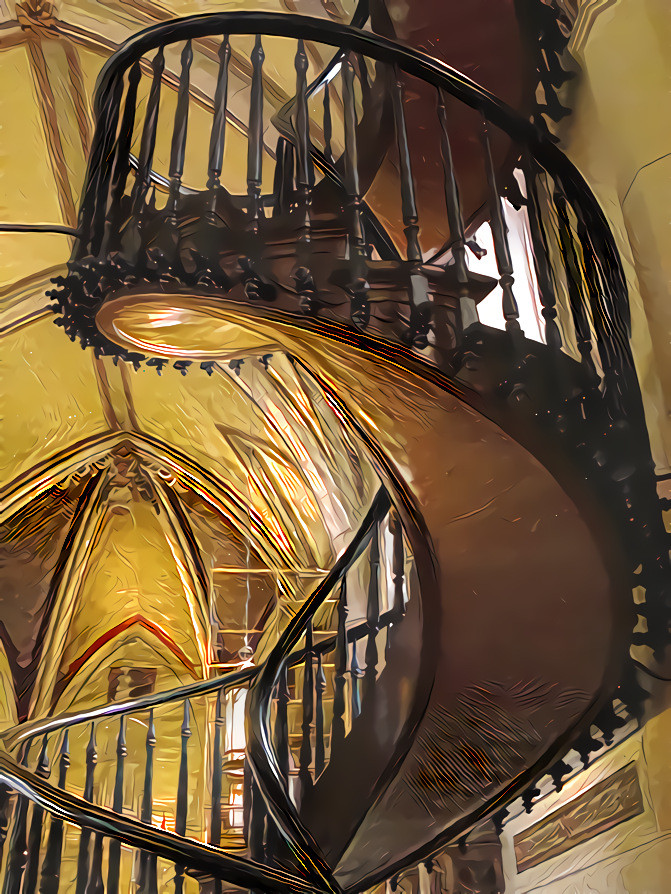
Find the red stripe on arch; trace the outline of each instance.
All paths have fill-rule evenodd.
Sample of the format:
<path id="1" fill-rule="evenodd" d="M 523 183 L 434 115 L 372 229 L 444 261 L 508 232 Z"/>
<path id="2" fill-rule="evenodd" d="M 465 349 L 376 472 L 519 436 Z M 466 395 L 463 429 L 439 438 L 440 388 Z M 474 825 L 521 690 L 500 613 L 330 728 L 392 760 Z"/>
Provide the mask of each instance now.
<path id="1" fill-rule="evenodd" d="M 126 619 L 107 631 L 99 637 L 87 648 L 85 652 L 71 663 L 65 676 L 58 684 L 56 698 L 58 698 L 77 673 L 83 666 L 97 651 L 116 637 L 137 624 L 152 634 L 175 655 L 193 676 L 197 677 L 196 667 L 185 653 L 161 627 L 139 614 L 137 614 Z"/>

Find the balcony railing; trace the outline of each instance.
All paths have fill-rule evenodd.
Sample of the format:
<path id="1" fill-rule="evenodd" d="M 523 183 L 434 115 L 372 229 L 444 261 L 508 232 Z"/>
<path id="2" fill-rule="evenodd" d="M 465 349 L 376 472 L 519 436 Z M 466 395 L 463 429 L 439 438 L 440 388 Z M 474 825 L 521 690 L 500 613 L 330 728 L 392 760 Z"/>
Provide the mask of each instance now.
<path id="1" fill-rule="evenodd" d="M 131 340 L 113 339 L 101 322 L 106 310 L 136 296 L 219 300 L 241 313 L 291 322 L 374 355 L 386 355 L 439 383 L 457 383 L 465 401 L 499 421 L 570 486 L 590 490 L 617 529 L 634 586 L 646 592 L 636 609 L 649 626 L 641 641 L 659 650 L 668 629 L 669 581 L 668 545 L 655 488 L 646 424 L 631 350 L 628 298 L 621 262 L 605 217 L 579 171 L 538 129 L 458 72 L 418 52 L 364 31 L 293 15 L 233 13 L 192 17 L 149 29 L 127 43 L 103 70 L 96 98 L 97 126 L 80 214 L 79 235 L 68 271 L 52 294 L 66 333 L 99 353 L 160 368 L 168 362 L 160 334 L 141 351 Z M 389 509 L 386 494 L 346 555 L 289 626 L 255 678 L 247 699 L 246 759 L 211 781 L 220 820 L 209 826 L 224 875 L 233 883 L 272 890 L 280 865 L 294 865 L 300 881 L 324 892 L 338 889 L 301 816 L 348 726 L 342 720 L 371 704 L 379 629 L 385 626 L 391 645 L 401 602 L 386 616 L 372 600 L 360 637 L 346 625 L 346 587 L 337 597 L 340 613 L 336 638 L 317 642 L 309 625 L 319 602 L 341 581 Z M 524 332 L 508 222 L 513 207 L 522 214 L 529 235 L 528 256 L 541 323 L 538 338 Z M 122 789 L 128 746 L 126 720 L 118 720 L 113 781 L 98 809 L 126 816 Z M 469 268 L 469 254 L 480 253 L 472 235 L 483 219 L 490 223 L 496 275 L 475 275 Z M 179 781 L 187 771 L 193 695 L 177 694 L 179 754 L 173 759 Z M 307 42 L 339 50 L 338 63 L 309 91 Z M 206 709 L 209 741 L 221 750 L 225 697 L 218 694 Z M 496 289 L 500 295 L 503 331 L 482 324 L 478 305 Z M 638 714 L 643 696 L 630 664 L 624 674 L 617 696 Z M 219 847 L 238 825 L 241 782 L 246 857 L 237 857 Z M 46 790 L 37 768 L 14 773 L 33 799 Z M 301 736 L 291 738 L 285 712 L 299 691 Z M 148 701 L 142 705 L 145 740 L 134 751 L 155 755 Z M 184 838 L 186 819 L 178 785 L 173 798 L 174 829 Z M 160 837 L 153 805 L 133 820 Z M 608 709 L 596 720 L 606 742 L 618 720 Z M 91 827 L 85 776 L 74 799 Z M 269 68 L 291 87 L 289 101 L 280 101 Z M 207 138 L 194 126 L 195 108 L 207 109 Z M 231 162 L 232 133 L 246 162 L 244 171 Z M 83 749 L 93 755 L 90 722 L 80 725 Z M 27 835 L 27 809 L 16 807 L 13 822 Z M 46 754 L 53 764 L 64 749 L 52 736 Z M 326 667 L 333 676 L 331 706 L 325 711 Z M 422 109 L 421 128 L 410 130 L 410 109 Z M 588 729 L 578 747 L 589 754 L 594 739 Z M 188 865 L 212 871 L 196 854 Z M 232 677 L 207 690 L 226 692 Z M 176 364 L 185 372 L 192 361 L 181 356 Z M 466 174 L 480 169 L 477 188 Z"/>
<path id="2" fill-rule="evenodd" d="M 394 645 L 411 601 L 417 611 L 416 579 L 407 537 L 385 490 L 379 491 L 354 538 L 321 584 L 300 608 L 260 667 L 248 667 L 178 689 L 79 713 L 24 724 L 4 735 L 5 752 L 0 754 L 1 812 L 4 818 L 0 834 L 3 892 L 39 891 L 98 890 L 116 893 L 130 872 L 142 891 L 151 894 L 159 890 L 159 858 L 170 857 L 175 864 L 176 891 L 188 872 L 212 873 L 236 885 L 299 892 L 309 882 L 312 890 L 334 890 L 329 870 L 304 825 L 302 814 L 307 794 L 314 795 L 329 764 L 367 761 L 365 751 L 352 745 L 359 727 L 373 722 L 378 687 L 384 688 L 384 670 L 405 659 L 405 646 L 396 659 Z M 77 841 L 64 835 L 63 819 L 81 827 Z M 353 826 L 367 801 L 353 795 Z M 329 599 L 334 601 L 328 620 L 314 621 Z M 121 848 L 121 841 L 136 848 L 133 854 Z M 297 878 L 282 871 L 291 864 Z"/>
<path id="3" fill-rule="evenodd" d="M 421 53 L 362 30 L 300 16 L 224 12 L 178 20 L 142 31 L 109 60 L 100 78 L 96 99 L 97 127 L 80 211 L 79 235 L 69 267 L 52 294 L 61 323 L 71 337 L 101 353 L 162 368 L 168 362 L 158 326 L 141 353 L 131 340 L 111 341 L 109 329 L 98 325 L 108 306 L 139 296 L 219 300 L 238 310 L 295 322 L 373 354 L 392 355 L 429 376 L 455 378 L 464 397 L 522 440 L 557 474 L 586 483 L 618 526 L 632 572 L 632 585 L 646 589 L 647 643 L 659 651 L 668 628 L 668 553 L 639 387 L 631 349 L 628 295 L 618 251 L 602 210 L 578 170 L 540 130 L 463 75 Z M 523 331 L 509 226 L 514 207 L 524 220 L 534 307 L 541 317 L 537 335 Z M 468 257 L 480 251 L 471 237 L 483 219 L 491 226 L 495 277 L 470 271 Z M 504 332 L 482 324 L 477 307 L 494 288 L 500 296 Z M 307 46 L 319 47 L 335 60 L 310 85 Z M 186 345 L 175 362 L 184 373 L 191 364 Z M 195 115 L 207 111 L 197 127 Z"/>

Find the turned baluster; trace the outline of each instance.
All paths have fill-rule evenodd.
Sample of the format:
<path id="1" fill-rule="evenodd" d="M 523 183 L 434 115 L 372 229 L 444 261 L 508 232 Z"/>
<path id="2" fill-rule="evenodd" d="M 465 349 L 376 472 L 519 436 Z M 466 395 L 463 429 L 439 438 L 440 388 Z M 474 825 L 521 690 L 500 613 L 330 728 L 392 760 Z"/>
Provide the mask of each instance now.
<path id="1" fill-rule="evenodd" d="M 288 734 L 288 704 L 290 699 L 287 668 L 285 664 L 280 673 L 277 696 L 277 710 L 274 734 L 274 746 L 279 768 L 283 779 L 287 782 L 289 773 L 289 762 L 290 754 Z"/>
<path id="2" fill-rule="evenodd" d="M 405 592 L 405 550 L 402 525 L 397 510 L 391 510 L 389 517 L 390 531 L 392 539 L 392 572 L 393 594 L 393 618 L 395 623 L 403 617 L 406 611 Z"/>
<path id="3" fill-rule="evenodd" d="M 332 138 L 333 132 L 330 95 L 330 81 L 324 86 L 323 107 L 323 122 L 324 144 L 324 154 L 328 162 L 333 162 Z"/>
<path id="4" fill-rule="evenodd" d="M 251 859 L 261 862 L 264 856 L 264 835 L 266 819 L 266 808 L 265 803 L 255 779 L 251 775 L 249 791 L 250 797 L 248 842 L 249 850 Z"/>
<path id="5" fill-rule="evenodd" d="M 42 831 L 44 812 L 35 802 L 32 807 L 32 816 L 28 838 L 28 857 L 22 891 L 26 894 L 32 894 L 36 890 L 41 852 Z M 46 780 L 50 775 L 50 765 L 48 755 L 48 736 L 44 735 L 35 774 Z"/>
<path id="6" fill-rule="evenodd" d="M 274 196 L 273 217 L 278 217 L 286 214 L 290 211 L 294 196 L 294 146 L 283 137 L 278 137 L 276 149 L 276 158 L 273 191 Z"/>
<path id="7" fill-rule="evenodd" d="M 458 186 L 454 169 L 444 92 L 439 88 L 437 92 L 438 100 L 437 108 L 441 135 L 441 155 L 443 170 L 445 201 L 451 241 L 451 250 L 454 260 L 459 292 L 461 326 L 462 330 L 479 321 L 475 301 L 470 297 L 466 253 L 466 245 L 465 230 Z"/>
<path id="8" fill-rule="evenodd" d="M 350 665 L 351 691 L 351 712 L 352 720 L 354 720 L 360 715 L 361 711 L 360 679 L 362 674 L 358 661 L 357 647 L 358 643 L 356 639 L 352 641 L 352 653 Z"/>
<path id="9" fill-rule="evenodd" d="M 598 379 L 592 353 L 592 342 L 590 324 L 587 313 L 587 300 L 585 295 L 583 273 L 577 253 L 570 222 L 566 200 L 559 186 L 555 184 L 553 199 L 556 211 L 560 249 L 565 266 L 569 301 L 576 337 L 577 346 L 584 366 L 588 371 L 593 382 Z"/>
<path id="10" fill-rule="evenodd" d="M 123 811 L 123 795 L 125 760 L 127 755 L 126 738 L 126 720 L 125 715 L 120 715 L 116 749 L 116 767 L 112 809 L 120 815 Z M 119 885 L 120 851 L 120 842 L 116 839 L 111 839 L 109 845 L 108 877 L 107 888 L 108 894 L 117 894 Z"/>
<path id="11" fill-rule="evenodd" d="M 369 702 L 374 694 L 377 675 L 378 654 L 377 643 L 377 635 L 379 631 L 379 539 L 379 532 L 377 527 L 373 530 L 369 551 L 369 563 L 370 573 L 367 596 L 367 636 L 365 652 L 365 668 L 363 674 L 363 695 L 364 703 Z"/>
<path id="12" fill-rule="evenodd" d="M 365 110 L 369 102 L 371 89 L 370 79 L 365 57 L 361 54 L 356 54 L 358 79 L 361 85 L 362 107 Z"/>
<path id="13" fill-rule="evenodd" d="M 183 718 L 181 729 L 181 748 L 176 807 L 175 834 L 185 838 L 187 817 L 189 784 L 188 771 L 188 744 L 191 736 L 190 721 L 190 702 L 187 698 L 184 703 Z M 176 894 L 180 894 L 183 889 L 185 866 L 176 864 L 175 887 Z"/>
<path id="14" fill-rule="evenodd" d="M 263 135 L 263 64 L 265 56 L 260 35 L 257 34 L 254 48 L 251 55 L 252 75 L 248 137 L 247 175 L 248 195 L 248 228 L 251 233 L 258 235 L 262 213 L 261 202 Z"/>
<path id="15" fill-rule="evenodd" d="M 309 118 L 307 100 L 307 77 L 308 61 L 303 41 L 299 39 L 295 56 L 296 86 L 297 178 L 297 210 L 300 221 L 300 233 L 296 251 L 297 265 L 293 275 L 301 309 L 308 314 L 315 309 L 316 289 L 310 268 L 311 250 L 311 209 L 314 174 L 310 143 Z"/>
<path id="16" fill-rule="evenodd" d="M 91 834 L 89 830 L 82 828 L 80 835 L 80 839 L 77 866 L 76 894 L 84 894 L 88 880 L 89 870 L 89 847 Z M 89 740 L 86 751 L 86 771 L 84 791 L 84 799 L 93 802 L 93 792 L 95 768 L 97 763 L 97 755 L 95 733 L 95 723 L 92 722 Z"/>
<path id="17" fill-rule="evenodd" d="M 609 302 L 604 292 L 605 284 L 599 269 L 592 237 L 587 228 L 581 209 L 574 206 L 577 222 L 577 236 L 580 247 L 584 277 L 584 295 L 590 309 L 595 344 L 603 374 L 603 387 L 607 405 L 611 414 L 616 417 L 627 416 L 626 395 L 627 389 L 621 379 L 621 370 L 629 365 L 628 352 L 628 341 L 617 338 L 617 328 L 628 329 L 629 323 L 627 309 L 624 318 L 616 310 L 612 317 L 602 310 Z"/>
<path id="18" fill-rule="evenodd" d="M 170 179 L 168 209 L 172 220 L 174 221 L 178 206 L 185 161 L 186 145 L 188 126 L 190 78 L 190 70 L 193 58 L 193 54 L 191 40 L 187 40 L 181 55 L 181 67 L 176 108 L 174 120 L 169 173 Z"/>
<path id="19" fill-rule="evenodd" d="M 228 76 L 231 51 L 229 37 L 225 34 L 218 50 L 219 66 L 214 102 L 214 114 L 210 137 L 209 152 L 208 179 L 207 186 L 210 192 L 210 200 L 209 214 L 213 219 L 218 192 L 221 186 L 220 179 L 223 168 L 227 116 Z"/>
<path id="20" fill-rule="evenodd" d="M 338 622 L 335 653 L 333 714 L 331 738 L 331 749 L 338 742 L 345 738 L 345 711 L 346 707 L 345 696 L 348 659 L 348 648 L 346 624 L 348 611 L 346 579 L 343 577 L 341 584 L 337 608 L 338 614 Z"/>
<path id="21" fill-rule="evenodd" d="M 27 857 L 27 819 L 30 802 L 28 798 L 19 794 L 16 799 L 12 829 L 9 841 L 9 851 L 3 886 L 3 894 L 19 894 L 21 888 Z M 23 747 L 21 759 L 21 765 L 25 767 L 29 766 L 29 755 L 33 740 L 28 740 Z"/>
<path id="22" fill-rule="evenodd" d="M 221 843 L 222 818 L 221 813 L 222 779 L 222 753 L 221 749 L 222 739 L 222 729 L 224 725 L 224 719 L 222 702 L 223 692 L 221 688 L 217 693 L 215 705 L 215 717 L 213 735 L 212 773 L 212 798 L 210 828 L 210 843 L 217 846 Z"/>
<path id="23" fill-rule="evenodd" d="M 361 191 L 359 173 L 357 136 L 356 132 L 357 122 L 354 88 L 354 70 L 349 57 L 343 61 L 342 71 L 345 149 L 344 153 L 345 183 L 347 194 L 346 210 L 348 214 L 348 245 L 350 276 L 348 287 L 350 298 L 352 323 L 365 329 L 369 321 L 370 311 L 368 299 L 369 284 L 367 280 L 366 248 L 365 233 L 363 224 Z"/>
<path id="24" fill-rule="evenodd" d="M 63 839 L 63 821 L 52 814 L 40 882 L 40 894 L 57 894 L 60 884 L 60 875 Z M 70 765 L 69 742 L 69 731 L 66 727 L 64 732 L 60 750 L 58 785 L 58 789 L 65 789 L 68 769 Z"/>
<path id="25" fill-rule="evenodd" d="M 313 782 L 310 773 L 312 761 L 312 750 L 311 737 L 314 714 L 313 635 L 312 621 L 308 621 L 305 635 L 305 649 L 302 704 L 302 736 L 299 757 L 299 770 L 298 775 L 303 793 L 307 791 Z"/>
<path id="26" fill-rule="evenodd" d="M 527 195 L 527 210 L 533 250 L 533 258 L 542 309 L 542 315 L 545 321 L 545 338 L 547 346 L 554 351 L 560 351 L 562 346 L 562 338 L 557 322 L 556 297 L 553 281 L 553 276 L 549 261 L 549 252 L 537 187 L 537 178 L 541 170 L 533 159 L 529 157 L 529 161 L 525 176 Z"/>
<path id="27" fill-rule="evenodd" d="M 163 47 L 160 47 L 152 62 L 152 82 L 146 108 L 142 134 L 141 139 L 136 178 L 131 197 L 131 202 L 133 214 L 138 215 L 142 209 L 151 180 L 151 176 L 156 137 L 161 88 L 161 81 L 165 65 Z"/>
<path id="28" fill-rule="evenodd" d="M 148 724 L 145 745 L 145 768 L 143 794 L 141 805 L 140 818 L 142 822 L 148 825 L 152 825 L 153 809 L 153 776 L 154 754 L 156 743 L 156 735 L 153 707 L 149 713 Z M 140 854 L 140 865 L 139 894 L 157 894 L 158 883 L 157 878 L 157 857 L 143 850 Z"/>
<path id="29" fill-rule="evenodd" d="M 120 128 L 113 159 L 102 249 L 109 250 L 117 238 L 123 221 L 121 215 L 123 198 L 130 169 L 130 163 L 129 158 L 131 149 L 137 101 L 138 86 L 141 78 L 141 67 L 138 60 L 131 67 L 128 74 L 128 83 Z"/>
<path id="30" fill-rule="evenodd" d="M 411 265 L 410 280 L 410 323 L 409 342 L 419 349 L 426 347 L 430 328 L 431 310 L 427 280 L 422 271 L 423 258 L 419 241 L 418 214 L 404 109 L 403 84 L 397 69 L 393 91 L 393 108 L 401 178 L 401 195 L 402 213 L 406 243 L 406 256 Z"/>
<path id="31" fill-rule="evenodd" d="M 103 880 L 103 862 L 104 838 L 100 833 L 96 833 L 94 840 L 89 877 L 84 894 L 104 894 L 105 890 Z"/>
<path id="32" fill-rule="evenodd" d="M 518 307 L 512 288 L 514 283 L 513 268 L 508 239 L 508 231 L 503 212 L 502 200 L 499 194 L 494 167 L 487 124 L 483 120 L 482 141 L 485 168 L 490 194 L 491 226 L 500 285 L 503 292 L 502 307 L 506 330 L 514 335 L 520 334 L 519 313 Z"/>
<path id="33" fill-rule="evenodd" d="M 315 779 L 323 772 L 325 765 L 324 719 L 323 695 L 326 688 L 326 679 L 323 666 L 323 660 L 321 650 L 317 656 L 317 667 L 315 679 L 315 691 L 316 695 L 315 706 Z"/>
<path id="34" fill-rule="evenodd" d="M 11 789 L 3 783 L 0 783 L 0 866 L 1 863 L 12 814 L 13 801 Z"/>
<path id="35" fill-rule="evenodd" d="M 120 105 L 123 92 L 123 78 L 117 75 L 99 117 L 96 130 L 101 134 L 100 141 L 96 140 L 95 155 L 91 154 L 98 162 L 92 173 L 90 183 L 91 199 L 86 198 L 80 219 L 80 227 L 83 233 L 90 233 L 89 253 L 95 255 L 99 254 L 104 235 L 106 218 L 109 210 L 108 203 L 109 191 L 112 175 L 112 161 L 117 132 Z"/>

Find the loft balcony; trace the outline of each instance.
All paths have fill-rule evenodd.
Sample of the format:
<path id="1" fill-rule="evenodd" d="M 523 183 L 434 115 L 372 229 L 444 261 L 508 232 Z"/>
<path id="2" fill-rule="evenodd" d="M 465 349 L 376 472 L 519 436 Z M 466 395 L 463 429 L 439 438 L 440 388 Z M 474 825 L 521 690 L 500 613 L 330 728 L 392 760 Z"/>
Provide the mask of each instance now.
<path id="1" fill-rule="evenodd" d="M 80 368 L 70 378 L 74 421 L 35 449 L 31 480 L 13 487 L 7 524 L 20 549 L 34 513 L 54 518 L 61 499 L 70 513 L 23 681 L 28 717 L 4 730 L 0 760 L 0 839 L 3 894 L 249 890 L 353 894 L 384 883 L 426 860 L 486 818 L 499 828 L 508 802 L 519 794 L 530 807 L 548 778 L 558 791 L 573 768 L 564 759 L 571 748 L 583 762 L 637 725 L 644 698 L 629 651 L 632 642 L 659 653 L 667 625 L 668 553 L 630 337 L 629 301 L 620 259 L 606 219 L 584 179 L 547 134 L 463 74 L 423 53 L 366 30 L 292 14 L 214 13 L 154 25 L 126 42 L 101 71 L 95 98 L 96 124 L 71 258 L 50 293 L 57 325 L 92 358 L 102 405 L 99 423 L 78 429 Z M 511 624 L 519 641 L 500 635 Z"/>

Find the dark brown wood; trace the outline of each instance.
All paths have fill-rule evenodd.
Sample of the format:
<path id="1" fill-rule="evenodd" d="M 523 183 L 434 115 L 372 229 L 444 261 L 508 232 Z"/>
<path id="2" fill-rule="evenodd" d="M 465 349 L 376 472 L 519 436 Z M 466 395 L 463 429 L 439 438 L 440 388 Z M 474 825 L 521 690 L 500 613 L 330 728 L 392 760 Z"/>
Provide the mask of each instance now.
<path id="1" fill-rule="evenodd" d="M 345 145 L 344 153 L 345 185 L 347 191 L 348 243 L 350 278 L 348 289 L 350 294 L 352 322 L 364 329 L 368 324 L 370 317 L 370 309 L 368 301 L 369 284 L 367 278 L 366 251 L 366 241 L 363 223 L 361 189 L 359 174 L 357 131 L 357 118 L 354 89 L 354 70 L 351 60 L 348 55 L 342 63 L 342 83 Z"/>
<path id="2" fill-rule="evenodd" d="M 334 697 L 331 743 L 332 748 L 345 738 L 345 721 L 344 717 L 346 708 L 345 693 L 347 683 L 346 676 L 348 665 L 348 646 L 346 622 L 348 613 L 346 576 L 341 583 L 337 605 L 338 617 L 338 624 L 335 654 Z"/>
<path id="3" fill-rule="evenodd" d="M 57 894 L 60 886 L 60 873 L 63 838 L 63 821 L 55 816 L 51 815 L 48 835 L 40 882 L 40 894 Z M 69 730 L 65 728 L 61 743 L 59 764 L 58 787 L 64 789 L 70 764 L 69 745 Z"/>
<path id="4" fill-rule="evenodd" d="M 561 350 L 562 344 L 561 334 L 557 323 L 556 296 L 552 271 L 549 260 L 549 251 L 538 192 L 538 179 L 541 174 L 540 168 L 529 158 L 525 173 L 527 197 L 527 208 L 530 232 L 532 241 L 534 266 L 545 325 L 545 339 L 549 348 L 555 351 Z"/>
<path id="5" fill-rule="evenodd" d="M 136 177 L 132 193 L 132 206 L 134 215 L 138 215 L 142 208 L 150 182 L 156 137 L 156 131 L 158 119 L 162 78 L 165 64 L 163 48 L 161 45 L 152 62 L 152 82 L 146 108 L 140 147 Z"/>
<path id="6" fill-rule="evenodd" d="M 378 662 L 377 635 L 379 631 L 380 608 L 379 603 L 380 569 L 379 529 L 376 529 L 371 540 L 368 556 L 369 575 L 366 618 L 368 631 L 366 640 L 365 657 L 365 666 L 363 674 L 363 702 L 364 706 L 374 698 Z"/>
<path id="7" fill-rule="evenodd" d="M 458 185 L 454 168 L 444 92 L 440 87 L 437 91 L 438 102 L 437 108 L 441 140 L 441 157 L 443 170 L 445 201 L 451 241 L 450 249 L 454 260 L 458 283 L 462 329 L 467 329 L 470 325 L 479 322 L 475 303 L 470 295 L 468 286 L 469 280 L 466 256 L 466 245 L 465 230 Z"/>
<path id="8" fill-rule="evenodd" d="M 116 749 L 116 767 L 112 809 L 119 814 L 123 812 L 124 777 L 125 761 L 127 755 L 126 736 L 126 715 L 121 715 L 119 719 L 119 728 Z M 119 884 L 120 858 L 120 844 L 116 839 L 109 842 L 109 851 L 107 885 L 107 894 L 118 894 Z"/>
<path id="9" fill-rule="evenodd" d="M 263 145 L 263 106 L 264 102 L 263 87 L 263 64 L 265 56 L 260 35 L 257 35 L 251 56 L 252 70 L 248 139 L 247 176 L 248 207 L 247 212 L 248 228 L 251 233 L 258 234 L 262 215 L 261 200 Z"/>
<path id="10" fill-rule="evenodd" d="M 482 133 L 482 141 L 485 170 L 489 189 L 490 207 L 491 216 L 490 223 L 493 237 L 499 280 L 503 292 L 502 305 L 507 330 L 515 332 L 520 331 L 519 318 L 519 311 L 513 291 L 514 276 L 508 240 L 508 232 L 503 213 L 502 201 L 498 188 L 492 155 L 491 143 L 489 135 L 489 128 L 487 123 L 483 118 Z"/>
<path id="11" fill-rule="evenodd" d="M 214 100 L 214 113 L 209 147 L 208 188 L 211 192 L 210 207 L 213 210 L 217 192 L 220 187 L 220 177 L 222 173 L 226 131 L 228 92 L 228 79 L 231 50 L 228 35 L 224 35 L 219 50 L 219 67 Z"/>
<path id="12" fill-rule="evenodd" d="M 181 54 L 181 68 L 171 147 L 171 152 L 169 172 L 170 182 L 170 192 L 169 207 L 172 214 L 176 212 L 178 206 L 185 161 L 188 128 L 190 71 L 193 59 L 192 42 L 188 39 Z"/>
<path id="13" fill-rule="evenodd" d="M 312 621 L 310 620 L 306 626 L 305 637 L 305 650 L 302 701 L 302 720 L 301 729 L 302 735 L 299 759 L 299 778 L 303 793 L 312 786 L 311 768 L 313 756 L 312 745 L 312 727 L 314 719 L 314 677 L 313 662 L 314 658 Z"/>
<path id="14" fill-rule="evenodd" d="M 323 699 L 326 686 L 326 679 L 324 671 L 322 653 L 318 651 L 317 658 L 317 667 L 315 679 L 315 752 L 314 756 L 315 772 L 315 780 L 319 777 L 325 768 L 324 709 Z"/>
<path id="15" fill-rule="evenodd" d="M 90 830 L 86 828 L 81 828 L 77 867 L 76 894 L 84 894 L 88 880 L 89 872 L 89 849 L 91 834 Z M 92 722 L 89 740 L 86 751 L 86 771 L 84 791 L 83 796 L 85 801 L 93 802 L 93 792 L 95 768 L 97 763 L 97 754 L 95 734 L 95 722 Z"/>

